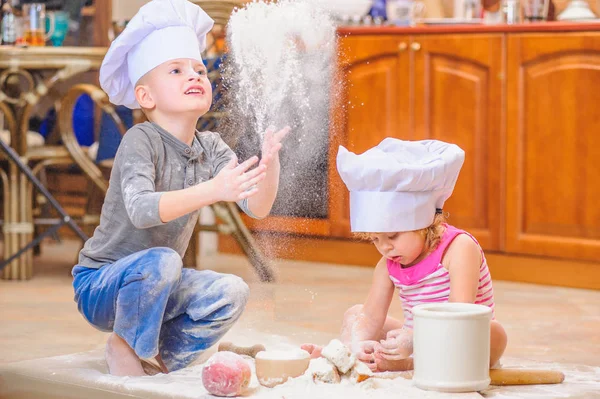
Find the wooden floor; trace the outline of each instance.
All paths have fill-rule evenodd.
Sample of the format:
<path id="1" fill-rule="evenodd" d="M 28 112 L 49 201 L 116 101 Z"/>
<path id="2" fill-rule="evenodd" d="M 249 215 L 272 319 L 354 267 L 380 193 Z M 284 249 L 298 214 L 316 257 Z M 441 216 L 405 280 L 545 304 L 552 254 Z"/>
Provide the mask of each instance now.
<path id="1" fill-rule="evenodd" d="M 277 262 L 279 282 L 275 284 L 258 283 L 247 261 L 243 257 L 232 255 L 219 255 L 202 260 L 202 267 L 238 274 L 251 284 L 251 301 L 238 327 L 281 335 L 290 334 L 308 329 L 318 331 L 320 339 L 336 336 L 345 309 L 364 300 L 370 284 L 371 269 L 367 268 L 292 261 Z M 34 279 L 26 282 L 0 281 L 0 363 L 91 350 L 103 345 L 106 335 L 92 328 L 78 313 L 74 303 L 69 272 L 77 252 L 77 243 L 68 241 L 62 244 L 48 243 L 43 246 L 43 256 L 36 259 Z M 541 286 L 499 281 L 495 281 L 496 316 L 504 325 L 509 335 L 508 356 L 525 359 L 600 366 L 600 291 L 595 291 Z M 396 316 L 400 315 L 399 301 L 395 299 L 391 312 Z"/>

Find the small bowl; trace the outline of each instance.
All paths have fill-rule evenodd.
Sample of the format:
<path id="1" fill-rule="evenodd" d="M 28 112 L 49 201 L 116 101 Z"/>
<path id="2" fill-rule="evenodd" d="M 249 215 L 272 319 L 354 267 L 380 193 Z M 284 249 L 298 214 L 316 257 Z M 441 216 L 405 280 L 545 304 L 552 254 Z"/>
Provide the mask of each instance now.
<path id="1" fill-rule="evenodd" d="M 280 350 L 262 351 L 257 354 L 255 359 L 256 363 L 256 373 L 259 383 L 264 386 L 271 388 L 285 382 L 290 378 L 300 377 L 308 368 L 310 361 L 310 356 L 308 352 L 300 349 L 292 349 L 290 350 Z"/>

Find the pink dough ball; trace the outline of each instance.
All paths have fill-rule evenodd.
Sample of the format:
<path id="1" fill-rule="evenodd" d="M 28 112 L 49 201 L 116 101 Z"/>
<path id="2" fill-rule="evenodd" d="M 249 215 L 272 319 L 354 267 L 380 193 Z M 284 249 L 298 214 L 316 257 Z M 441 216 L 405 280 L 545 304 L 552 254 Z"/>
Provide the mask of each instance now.
<path id="1" fill-rule="evenodd" d="M 240 395 L 249 384 L 251 377 L 251 370 L 249 365 L 241 356 L 231 352 L 222 351 L 224 352 L 218 352 L 211 356 L 203 367 L 202 375 L 202 379 L 205 389 L 211 394 L 217 396 L 231 397 Z"/>

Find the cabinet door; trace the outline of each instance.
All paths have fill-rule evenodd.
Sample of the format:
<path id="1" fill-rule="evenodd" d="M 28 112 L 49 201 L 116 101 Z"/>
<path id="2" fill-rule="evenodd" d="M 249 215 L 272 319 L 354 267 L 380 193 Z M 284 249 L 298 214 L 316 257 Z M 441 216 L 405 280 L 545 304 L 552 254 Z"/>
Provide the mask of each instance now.
<path id="1" fill-rule="evenodd" d="M 409 92 L 408 65 L 408 37 L 397 36 L 374 35 L 372 36 L 352 36 L 340 39 L 340 73 L 339 80 L 343 85 L 338 96 L 338 102 L 333 108 L 329 163 L 331 231 L 333 235 L 346 236 L 350 234 L 348 192 L 340 178 L 336 166 L 336 157 L 339 145 L 343 145 L 351 151 L 361 153 L 376 145 L 386 137 L 407 137 L 410 129 L 408 96 Z"/>
<path id="2" fill-rule="evenodd" d="M 548 34 L 533 34 L 509 35 L 507 51 L 508 78 L 507 95 L 507 151 L 506 174 L 507 185 L 506 224 L 506 250 L 510 252 L 597 261 L 600 257 L 600 129 L 600 33 Z"/>
<path id="3" fill-rule="evenodd" d="M 466 152 L 465 161 L 453 194 L 443 208 L 450 214 L 449 222 L 472 233 L 486 250 L 501 250 L 501 183 L 502 129 L 503 35 L 450 35 L 416 36 L 410 47 L 413 58 L 415 139 L 437 139 L 459 145 Z"/>

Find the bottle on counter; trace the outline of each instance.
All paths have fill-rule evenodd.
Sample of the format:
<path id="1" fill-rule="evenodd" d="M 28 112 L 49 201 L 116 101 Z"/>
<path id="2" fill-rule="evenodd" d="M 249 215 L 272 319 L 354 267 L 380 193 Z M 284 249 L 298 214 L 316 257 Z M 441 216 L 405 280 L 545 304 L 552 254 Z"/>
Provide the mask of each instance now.
<path id="1" fill-rule="evenodd" d="M 462 18 L 467 20 L 471 20 L 478 19 L 483 17 L 483 8 L 480 0 L 463 0 L 463 13 Z"/>
<path id="2" fill-rule="evenodd" d="M 519 0 L 504 0 L 503 4 L 503 8 L 505 23 L 510 25 L 517 24 L 521 23 L 521 5 Z"/>
<path id="3" fill-rule="evenodd" d="M 0 44 L 1 46 L 3 42 L 2 39 L 2 33 L 1 35 L 2 30 L 3 22 L 2 22 L 4 14 L 3 7 L 6 0 L 0 0 Z"/>
<path id="4" fill-rule="evenodd" d="M 386 0 L 373 0 L 372 6 L 369 12 L 369 16 L 371 17 L 375 24 L 379 24 L 387 20 L 387 16 L 386 7 L 387 7 Z"/>
<path id="5" fill-rule="evenodd" d="M 16 41 L 17 37 L 16 23 L 16 19 L 11 6 L 7 0 L 2 6 L 2 16 L 0 33 L 1 39 L 1 43 L 4 45 L 14 45 Z"/>

